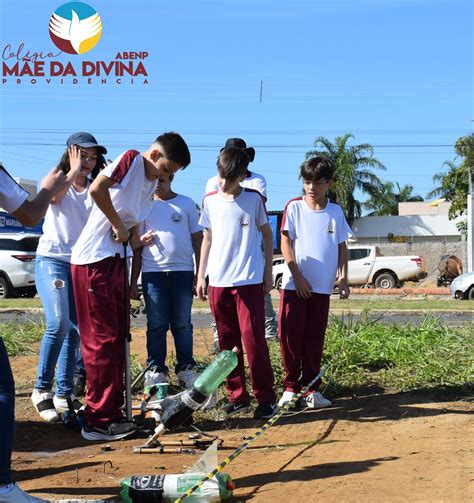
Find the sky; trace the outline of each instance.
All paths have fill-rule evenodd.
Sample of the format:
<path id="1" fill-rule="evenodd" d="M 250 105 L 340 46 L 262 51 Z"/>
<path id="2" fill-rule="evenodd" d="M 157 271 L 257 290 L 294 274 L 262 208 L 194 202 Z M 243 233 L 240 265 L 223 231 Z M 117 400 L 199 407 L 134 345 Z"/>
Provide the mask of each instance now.
<path id="1" fill-rule="evenodd" d="M 61 159 L 67 137 L 75 131 L 90 131 L 109 151 L 109 159 L 132 147 L 144 151 L 160 133 L 173 130 L 181 133 L 191 148 L 192 164 L 176 176 L 173 189 L 201 203 L 207 179 L 216 174 L 216 158 L 227 137 L 240 137 L 257 150 L 251 169 L 267 177 L 269 210 L 281 210 L 288 200 L 300 194 L 299 166 L 318 135 L 331 139 L 352 132 L 352 144 L 372 143 L 375 155 L 387 168 L 377 173 L 382 180 L 414 185 L 414 193 L 424 197 L 434 187 L 432 175 L 443 170 L 443 162 L 455 158 L 453 146 L 457 138 L 473 131 L 473 9 L 471 0 L 186 0 L 162 1 L 86 0 L 99 14 L 104 28 L 97 46 L 83 54 L 61 54 L 49 36 L 48 25 L 52 13 L 65 2 L 46 0 L 0 0 L 0 41 L 3 63 L 11 67 L 17 58 L 7 56 L 24 44 L 20 59 L 29 51 L 55 54 L 43 61 L 70 62 L 77 72 L 77 84 L 72 83 L 73 76 L 59 77 L 37 77 L 34 85 L 31 77 L 3 76 L 0 91 L 0 159 L 13 176 L 38 180 Z M 148 52 L 146 59 L 133 61 L 135 68 L 141 60 L 148 77 L 122 77 L 119 85 L 116 76 L 86 77 L 79 72 L 84 61 L 109 63 L 125 52 Z"/>

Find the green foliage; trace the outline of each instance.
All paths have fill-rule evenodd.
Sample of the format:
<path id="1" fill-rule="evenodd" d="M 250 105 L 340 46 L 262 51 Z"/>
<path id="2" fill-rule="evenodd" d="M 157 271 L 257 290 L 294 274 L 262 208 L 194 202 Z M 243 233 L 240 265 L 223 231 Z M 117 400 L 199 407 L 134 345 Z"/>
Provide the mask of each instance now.
<path id="1" fill-rule="evenodd" d="M 375 216 L 398 215 L 399 211 L 398 204 L 401 202 L 411 202 L 424 201 L 421 196 L 412 194 L 413 190 L 413 186 L 408 184 L 401 187 L 397 181 L 396 186 L 397 190 L 395 190 L 395 184 L 389 181 L 382 184 L 380 187 L 376 188 L 374 192 L 364 204 L 365 209 L 373 210 L 367 216 Z"/>
<path id="2" fill-rule="evenodd" d="M 366 311 L 356 323 L 350 316 L 344 320 L 332 317 L 329 324 L 326 337 L 323 362 L 332 361 L 324 380 L 323 387 L 331 397 L 346 394 L 347 389 L 375 385 L 385 388 L 403 391 L 445 385 L 468 385 L 474 378 L 474 342 L 472 336 L 473 324 L 460 328 L 451 328 L 444 325 L 440 319 L 428 314 L 417 327 L 409 323 L 405 325 L 385 325 L 371 318 Z M 274 343 L 270 348 L 271 358 L 277 384 L 281 382 L 283 372 L 278 343 Z"/>
<path id="3" fill-rule="evenodd" d="M 442 197 L 451 202 L 451 206 L 449 210 L 449 218 L 452 219 L 464 214 L 467 210 L 467 196 L 469 185 L 468 176 L 471 171 L 471 177 L 474 172 L 474 134 L 472 134 L 458 139 L 455 145 L 455 151 L 458 157 L 453 161 L 447 161 L 443 163 L 443 167 L 447 168 L 447 171 L 438 173 L 433 176 L 433 181 L 439 185 L 426 196 L 428 197 Z M 455 161 L 460 158 L 461 163 L 457 165 Z"/>
<path id="4" fill-rule="evenodd" d="M 26 322 L 28 323 L 18 323 L 12 322 L 10 323 L 0 323 L 0 334 L 4 341 L 8 355 L 12 357 L 15 356 L 27 354 L 34 354 L 34 351 L 31 347 L 32 344 L 41 340 L 45 331 L 45 325 L 42 323 Z"/>
<path id="5" fill-rule="evenodd" d="M 347 133 L 342 137 L 336 136 L 334 143 L 322 136 L 315 139 L 314 143 L 315 149 L 306 153 L 306 158 L 318 156 L 329 159 L 333 163 L 335 171 L 332 191 L 335 198 L 344 211 L 350 225 L 355 218 L 361 217 L 362 212 L 361 203 L 355 199 L 354 194 L 357 188 L 364 194 L 373 195 L 382 185 L 382 181 L 370 170 L 374 168 L 384 170 L 384 165 L 373 156 L 374 149 L 370 144 L 348 145 L 349 138 L 354 138 L 353 134 Z"/>

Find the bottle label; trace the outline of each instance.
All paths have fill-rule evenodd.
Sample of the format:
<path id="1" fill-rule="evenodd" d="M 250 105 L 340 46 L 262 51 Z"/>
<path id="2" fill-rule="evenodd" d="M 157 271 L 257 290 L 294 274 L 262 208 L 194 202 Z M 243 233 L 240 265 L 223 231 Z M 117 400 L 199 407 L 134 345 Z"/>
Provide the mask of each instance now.
<path id="1" fill-rule="evenodd" d="M 141 476 L 135 476 L 131 477 L 129 489 L 129 495 L 134 503 L 156 503 L 162 500 L 163 495 L 164 475 L 145 475 Z"/>

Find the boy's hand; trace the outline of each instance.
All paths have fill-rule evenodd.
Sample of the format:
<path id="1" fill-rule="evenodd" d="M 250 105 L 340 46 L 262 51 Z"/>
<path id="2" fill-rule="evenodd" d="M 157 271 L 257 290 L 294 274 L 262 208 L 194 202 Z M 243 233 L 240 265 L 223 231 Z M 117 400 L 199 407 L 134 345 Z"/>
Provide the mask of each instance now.
<path id="1" fill-rule="evenodd" d="M 138 290 L 138 286 L 136 282 L 132 282 L 129 289 L 129 293 L 130 299 L 136 300 L 140 300 L 140 296 Z"/>
<path id="2" fill-rule="evenodd" d="M 199 277 L 197 281 L 196 291 L 197 295 L 200 300 L 207 300 L 207 287 L 205 278 L 203 278 Z"/>
<path id="3" fill-rule="evenodd" d="M 341 281 L 339 284 L 339 293 L 340 299 L 348 299 L 350 294 L 350 290 L 348 285 L 347 280 L 341 280 Z"/>
<path id="4" fill-rule="evenodd" d="M 312 295 L 310 285 L 306 279 L 302 276 L 296 277 L 294 275 L 294 280 L 296 291 L 297 296 L 306 300 L 310 299 Z"/>
<path id="5" fill-rule="evenodd" d="M 266 294 L 270 293 L 273 288 L 273 283 L 271 271 L 269 274 L 265 274 L 264 278 L 264 282 L 263 286 L 264 290 L 264 294 Z"/>
<path id="6" fill-rule="evenodd" d="M 128 229 L 127 229 L 122 223 L 120 227 L 112 227 L 112 237 L 115 242 L 127 242 L 130 237 L 130 233 Z"/>

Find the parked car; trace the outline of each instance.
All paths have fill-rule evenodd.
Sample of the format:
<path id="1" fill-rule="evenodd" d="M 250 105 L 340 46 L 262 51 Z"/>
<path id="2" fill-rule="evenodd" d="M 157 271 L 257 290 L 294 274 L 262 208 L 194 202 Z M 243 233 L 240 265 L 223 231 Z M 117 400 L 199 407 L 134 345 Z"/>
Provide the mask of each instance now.
<path id="1" fill-rule="evenodd" d="M 453 279 L 450 286 L 451 294 L 453 298 L 460 299 L 465 299 L 474 300 L 474 272 L 467 272 Z"/>
<path id="2" fill-rule="evenodd" d="M 2 233 L 0 236 L 0 298 L 5 298 L 21 296 L 33 297 L 36 295 L 35 278 L 34 270 L 35 266 L 36 251 L 40 235 L 36 234 L 16 233 Z"/>
<path id="3" fill-rule="evenodd" d="M 399 287 L 401 286 L 401 282 L 409 280 L 418 280 L 426 277 L 426 273 L 424 269 L 424 259 L 419 256 L 383 256 L 378 248 L 374 246 L 351 246 L 348 250 L 348 274 L 350 286 L 368 285 L 385 289 Z M 275 288 L 280 289 L 282 281 L 283 272 L 286 266 L 282 257 L 275 257 L 273 260 L 273 283 Z"/>

